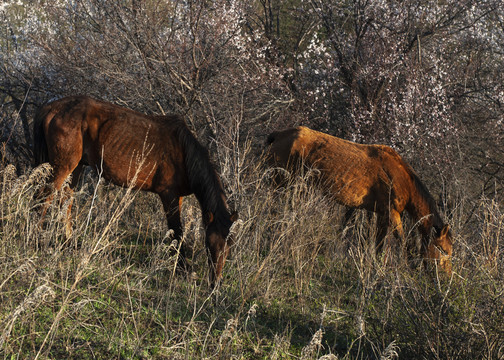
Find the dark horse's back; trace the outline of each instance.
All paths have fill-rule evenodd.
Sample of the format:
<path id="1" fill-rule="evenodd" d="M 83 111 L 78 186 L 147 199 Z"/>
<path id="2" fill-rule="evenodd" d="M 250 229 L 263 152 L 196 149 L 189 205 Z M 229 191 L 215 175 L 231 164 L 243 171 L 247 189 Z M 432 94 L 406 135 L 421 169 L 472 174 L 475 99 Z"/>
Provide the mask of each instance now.
<path id="1" fill-rule="evenodd" d="M 184 133 L 190 133 L 181 117 L 173 115 L 163 117 L 147 115 L 109 103 L 82 96 L 71 96 L 46 104 L 37 112 L 34 122 L 34 152 L 36 165 L 49 161 L 55 170 L 57 177 L 59 173 L 66 175 L 78 168 L 78 165 L 89 165 L 103 169 L 103 176 L 114 183 L 124 186 L 134 181 L 136 187 L 156 192 L 161 192 L 175 187 L 177 192 L 184 194 L 188 193 L 186 171 L 174 171 L 185 168 L 184 153 L 180 143 Z"/>

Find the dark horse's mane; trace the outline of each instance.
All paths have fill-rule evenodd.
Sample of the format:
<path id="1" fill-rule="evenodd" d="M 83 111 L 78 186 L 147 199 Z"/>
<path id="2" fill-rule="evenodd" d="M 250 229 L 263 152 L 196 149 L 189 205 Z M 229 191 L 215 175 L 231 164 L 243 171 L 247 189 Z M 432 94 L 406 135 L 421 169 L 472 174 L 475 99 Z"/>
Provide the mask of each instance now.
<path id="1" fill-rule="evenodd" d="M 184 153 L 184 160 L 190 187 L 200 203 L 203 211 L 210 211 L 215 217 L 215 221 L 218 221 L 221 225 L 229 227 L 231 224 L 230 215 L 224 200 L 224 193 L 222 184 L 218 177 L 215 169 L 211 163 L 207 149 L 201 145 L 182 120 L 177 132 L 179 140 Z M 217 191 L 209 191 L 209 189 L 214 189 Z"/>

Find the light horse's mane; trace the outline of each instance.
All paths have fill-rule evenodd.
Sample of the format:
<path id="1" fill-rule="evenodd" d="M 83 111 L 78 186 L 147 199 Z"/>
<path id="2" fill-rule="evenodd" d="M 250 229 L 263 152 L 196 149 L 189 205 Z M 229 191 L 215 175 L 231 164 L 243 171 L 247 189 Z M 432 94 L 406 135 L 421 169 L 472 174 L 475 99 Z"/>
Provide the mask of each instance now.
<path id="1" fill-rule="evenodd" d="M 420 195 L 427 203 L 431 214 L 433 218 L 433 225 L 436 231 L 440 231 L 443 225 L 442 219 L 438 211 L 438 208 L 435 200 L 426 187 L 415 172 L 408 166 L 413 179 L 413 182 L 417 191 L 418 191 Z"/>
<path id="2" fill-rule="evenodd" d="M 407 163 L 398 155 L 394 151 L 394 157 L 402 164 L 406 171 L 410 176 L 415 189 L 420 197 L 427 205 L 429 210 L 429 214 L 432 218 L 432 225 L 436 232 L 439 233 L 444 225 L 437 206 L 435 199 L 433 197 L 412 167 Z M 413 209 L 409 209 L 410 213 L 414 211 Z M 414 203 L 409 206 L 414 206 Z"/>
<path id="3" fill-rule="evenodd" d="M 409 175 L 416 190 L 421 199 L 426 203 L 429 209 L 429 213 L 432 217 L 433 225 L 436 231 L 440 231 L 443 226 L 443 222 L 438 210 L 438 208 L 435 200 L 433 197 L 410 164 L 408 163 L 391 148 L 387 147 L 381 147 L 382 150 L 385 151 L 396 160 L 398 164 L 400 164 Z"/>

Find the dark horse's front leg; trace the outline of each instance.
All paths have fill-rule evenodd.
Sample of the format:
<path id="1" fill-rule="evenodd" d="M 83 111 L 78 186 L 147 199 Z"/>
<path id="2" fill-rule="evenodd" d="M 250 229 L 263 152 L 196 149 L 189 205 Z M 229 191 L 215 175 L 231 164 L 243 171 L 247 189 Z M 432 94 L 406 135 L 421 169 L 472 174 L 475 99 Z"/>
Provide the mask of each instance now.
<path id="1" fill-rule="evenodd" d="M 174 232 L 173 238 L 179 241 L 178 248 L 177 270 L 186 272 L 190 269 L 186 259 L 186 252 L 185 245 L 182 238 L 182 226 L 180 217 L 181 211 L 182 201 L 183 197 L 176 197 L 169 195 L 160 195 L 166 216 L 169 229 Z"/>

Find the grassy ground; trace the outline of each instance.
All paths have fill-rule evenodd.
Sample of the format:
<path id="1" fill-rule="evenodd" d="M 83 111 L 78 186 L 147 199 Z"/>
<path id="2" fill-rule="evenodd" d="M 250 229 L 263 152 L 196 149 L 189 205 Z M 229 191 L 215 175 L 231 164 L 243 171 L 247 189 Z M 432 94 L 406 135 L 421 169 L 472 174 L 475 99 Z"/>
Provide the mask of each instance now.
<path id="1" fill-rule="evenodd" d="M 244 161 L 237 179 L 228 174 L 224 179 L 232 193 L 231 200 L 242 218 L 234 227 L 235 239 L 232 256 L 225 266 L 223 284 L 212 294 L 207 280 L 208 270 L 198 205 L 192 196 L 184 205 L 185 240 L 191 247 L 192 273 L 185 275 L 176 274 L 171 248 L 177 246 L 172 242 L 157 198 L 153 195 L 114 187 L 90 176 L 74 195 L 72 235 L 65 236 L 66 204 L 52 206 L 41 225 L 35 194 L 46 178 L 49 169 L 42 167 L 17 178 L 11 166 L 1 172 L 0 227 L 0 354 L 6 359 L 317 359 L 449 359 L 504 358 L 504 297 L 502 235 L 504 216 L 502 206 L 491 199 L 483 199 L 477 204 L 466 205 L 460 197 L 447 215 L 456 236 L 453 277 L 447 278 L 435 271 L 427 272 L 418 261 L 410 265 L 399 257 L 398 245 L 392 245 L 390 262 L 372 254 L 373 219 L 360 212 L 346 227 L 340 226 L 344 209 L 330 203 L 323 195 L 307 185 L 307 178 L 295 179 L 285 189 L 273 190 L 269 172 Z M 471 224 L 464 223 L 468 212 L 475 210 Z"/>

